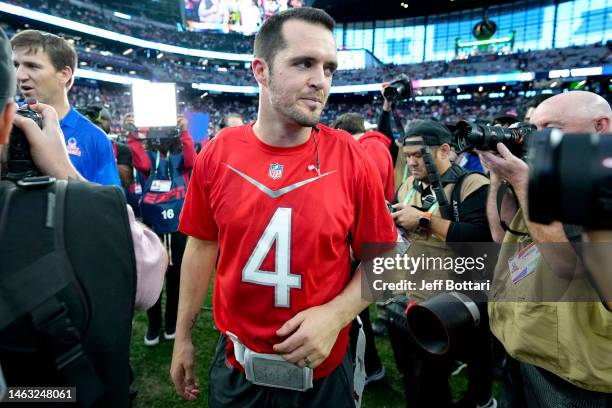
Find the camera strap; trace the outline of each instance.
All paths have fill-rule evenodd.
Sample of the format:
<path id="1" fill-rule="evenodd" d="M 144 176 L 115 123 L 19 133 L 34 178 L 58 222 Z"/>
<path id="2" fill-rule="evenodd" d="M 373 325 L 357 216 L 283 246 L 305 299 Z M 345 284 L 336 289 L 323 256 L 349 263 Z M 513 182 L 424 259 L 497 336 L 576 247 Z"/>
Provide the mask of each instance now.
<path id="1" fill-rule="evenodd" d="M 504 220 L 502 220 L 501 214 L 501 210 L 504 196 L 508 190 L 510 190 L 517 206 L 517 208 L 520 208 L 520 205 L 518 201 L 517 196 L 511 184 L 504 181 L 500 186 L 497 193 L 497 206 L 498 216 L 500 220 L 500 224 L 502 228 L 505 232 L 509 232 L 515 235 L 520 236 L 527 236 L 530 234 L 517 231 L 511 229 Z"/>

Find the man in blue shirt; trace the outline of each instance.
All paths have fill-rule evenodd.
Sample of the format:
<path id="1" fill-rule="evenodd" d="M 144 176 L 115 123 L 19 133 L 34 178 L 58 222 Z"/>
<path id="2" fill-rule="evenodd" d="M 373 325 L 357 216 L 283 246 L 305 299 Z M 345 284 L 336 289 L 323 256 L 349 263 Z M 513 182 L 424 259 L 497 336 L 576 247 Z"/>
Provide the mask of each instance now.
<path id="1" fill-rule="evenodd" d="M 25 30 L 15 35 L 11 40 L 18 88 L 25 98 L 32 98 L 52 106 L 57 111 L 70 159 L 81 175 L 89 181 L 107 185 L 121 186 L 111 144 L 103 131 L 69 105 L 67 94 L 74 82 L 74 75 L 77 63 L 77 55 L 75 49 L 64 39 L 55 35 L 35 30 Z"/>

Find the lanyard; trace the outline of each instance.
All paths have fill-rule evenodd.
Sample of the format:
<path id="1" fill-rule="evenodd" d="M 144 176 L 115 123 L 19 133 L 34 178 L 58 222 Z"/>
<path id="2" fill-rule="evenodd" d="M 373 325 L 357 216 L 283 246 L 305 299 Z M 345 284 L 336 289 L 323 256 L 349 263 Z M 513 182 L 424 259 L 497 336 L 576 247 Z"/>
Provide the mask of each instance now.
<path id="1" fill-rule="evenodd" d="M 155 175 L 158 175 L 158 168 L 160 160 L 160 152 L 158 151 L 156 152 L 155 169 Z M 170 175 L 170 168 L 171 164 L 170 159 L 170 154 L 168 151 L 166 158 L 168 162 L 167 171 L 168 169 L 168 177 L 171 178 Z"/>
<path id="2" fill-rule="evenodd" d="M 403 206 L 409 205 L 408 204 L 413 197 L 416 191 L 414 187 L 412 187 L 407 194 L 403 202 Z M 427 212 L 432 213 L 439 207 L 439 205 L 437 201 L 427 210 Z"/>
<path id="3" fill-rule="evenodd" d="M 406 162 L 404 169 L 402 180 L 402 184 L 403 183 L 407 180 L 408 176 L 408 165 Z"/>

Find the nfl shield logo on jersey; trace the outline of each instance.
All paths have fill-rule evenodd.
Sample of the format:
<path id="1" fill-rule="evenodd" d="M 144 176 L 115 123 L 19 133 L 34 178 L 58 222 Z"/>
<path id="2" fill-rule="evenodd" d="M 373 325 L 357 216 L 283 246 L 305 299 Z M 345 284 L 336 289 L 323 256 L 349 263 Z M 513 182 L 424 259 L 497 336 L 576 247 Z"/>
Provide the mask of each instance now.
<path id="1" fill-rule="evenodd" d="M 282 177 L 283 169 L 284 166 L 280 164 L 275 163 L 271 163 L 269 168 L 269 172 L 268 174 L 271 179 L 276 180 L 280 179 Z"/>

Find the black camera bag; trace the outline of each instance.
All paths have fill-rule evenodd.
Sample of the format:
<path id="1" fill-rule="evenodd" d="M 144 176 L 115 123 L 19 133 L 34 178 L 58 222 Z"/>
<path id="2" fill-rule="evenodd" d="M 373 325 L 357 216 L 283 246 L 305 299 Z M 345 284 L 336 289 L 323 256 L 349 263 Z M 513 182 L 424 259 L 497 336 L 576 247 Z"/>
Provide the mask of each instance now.
<path id="1" fill-rule="evenodd" d="M 129 395 L 130 372 L 129 367 L 129 350 L 136 285 L 135 257 L 124 197 L 120 189 L 90 183 L 57 181 L 49 178 L 20 180 L 17 184 L 7 181 L 0 181 L 0 363 L 8 387 L 76 387 L 77 404 L 67 402 L 66 406 L 99 407 L 127 407 L 131 405 Z"/>

